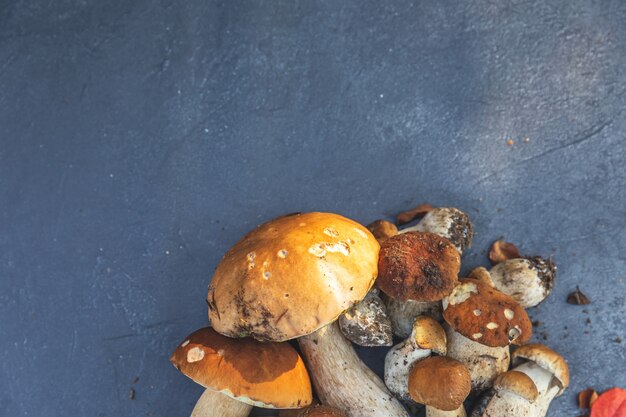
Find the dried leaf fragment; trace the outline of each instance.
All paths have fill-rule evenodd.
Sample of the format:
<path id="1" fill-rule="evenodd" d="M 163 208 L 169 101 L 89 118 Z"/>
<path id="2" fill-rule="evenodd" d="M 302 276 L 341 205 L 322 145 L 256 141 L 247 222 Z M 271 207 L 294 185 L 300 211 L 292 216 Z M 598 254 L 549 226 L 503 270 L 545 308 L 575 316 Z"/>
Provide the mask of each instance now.
<path id="1" fill-rule="evenodd" d="M 575 305 L 587 305 L 591 303 L 591 300 L 583 293 L 580 290 L 577 285 L 576 291 L 570 293 L 567 298 L 567 303 Z"/>
<path id="2" fill-rule="evenodd" d="M 501 240 L 498 240 L 493 243 L 489 253 L 489 259 L 492 264 L 492 266 L 510 259 L 514 259 L 523 258 L 517 247 L 512 243 Z"/>
<path id="3" fill-rule="evenodd" d="M 384 220 L 376 220 L 366 226 L 378 241 L 380 241 L 398 234 L 398 230 L 396 226 L 392 223 L 388 221 Z"/>
<path id="4" fill-rule="evenodd" d="M 590 417 L 621 417 L 626 416 L 626 390 L 619 388 L 613 388 L 606 391 L 601 395 L 598 398 L 592 405 Z"/>
<path id="5" fill-rule="evenodd" d="M 591 388 L 589 388 L 578 393 L 578 405 L 579 409 L 589 409 L 591 406 L 591 399 L 594 395 L 597 399 L 597 395 L 596 391 Z"/>
<path id="6" fill-rule="evenodd" d="M 396 225 L 402 225 L 410 222 L 417 218 L 422 217 L 430 211 L 434 209 L 435 207 L 427 203 L 424 203 L 417 206 L 412 209 L 402 212 L 396 216 Z"/>

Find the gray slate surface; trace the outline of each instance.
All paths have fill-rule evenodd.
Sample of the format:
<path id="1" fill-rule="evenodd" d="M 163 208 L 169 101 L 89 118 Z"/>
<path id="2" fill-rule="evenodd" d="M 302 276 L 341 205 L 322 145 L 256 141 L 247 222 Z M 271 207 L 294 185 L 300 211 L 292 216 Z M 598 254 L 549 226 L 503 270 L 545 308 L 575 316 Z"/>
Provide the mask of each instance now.
<path id="1" fill-rule="evenodd" d="M 167 363 L 169 354 L 185 335 L 206 323 L 205 291 L 213 269 L 226 249 L 255 224 L 292 211 L 329 210 L 367 223 L 422 202 L 463 207 L 474 219 L 477 231 L 474 249 L 464 257 L 464 270 L 487 262 L 484 253 L 493 239 L 503 235 L 529 254 L 553 255 L 559 267 L 558 283 L 550 299 L 530 313 L 543 323 L 536 335 L 567 358 L 572 369 L 572 387 L 552 405 L 551 417 L 576 416 L 574 394 L 590 385 L 600 390 L 617 385 L 626 386 L 626 340 L 625 320 L 626 266 L 626 118 L 626 3 L 620 0 L 414 2 L 194 1 L 4 1 L 0 3 L 0 416 L 187 416 L 201 390 Z M 577 285 L 595 301 L 586 309 L 565 304 L 566 295 Z M 369 363 L 381 369 L 379 350 Z M 131 386 L 136 390 L 135 400 L 128 399 Z"/>

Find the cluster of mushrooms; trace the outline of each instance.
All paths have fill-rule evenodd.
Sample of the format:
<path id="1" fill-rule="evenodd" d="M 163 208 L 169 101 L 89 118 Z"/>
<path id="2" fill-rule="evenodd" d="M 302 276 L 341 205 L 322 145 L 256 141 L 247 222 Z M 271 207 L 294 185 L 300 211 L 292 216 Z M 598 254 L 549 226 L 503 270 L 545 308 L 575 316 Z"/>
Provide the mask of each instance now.
<path id="1" fill-rule="evenodd" d="M 414 226 L 401 229 L 382 219 L 365 227 L 340 215 L 328 213 L 298 213 L 278 218 L 256 227 L 226 253 L 215 271 L 208 290 L 207 301 L 211 326 L 193 332 L 177 347 L 170 360 L 177 369 L 206 388 L 192 412 L 193 417 L 223 416 L 248 417 L 253 407 L 280 409 L 278 416 L 408 417 L 423 403 L 427 417 L 466 417 L 464 402 L 471 393 L 478 398 L 470 417 L 544 417 L 553 398 L 561 394 L 569 385 L 569 370 L 562 356 L 542 344 L 528 344 L 533 329 L 525 308 L 539 304 L 551 291 L 556 269 L 551 261 L 539 257 L 509 259 L 488 270 L 481 267 L 472 271 L 467 278 L 459 278 L 461 253 L 472 244 L 473 228 L 468 216 L 456 208 L 434 208 Z M 390 348 L 385 359 L 384 382 L 360 360 L 351 343 L 363 346 L 393 346 L 394 336 L 401 342 Z M 296 339 L 299 352 L 290 342 Z M 510 344 L 520 346 L 511 352 Z M 311 384 L 318 399 L 314 401 Z"/>

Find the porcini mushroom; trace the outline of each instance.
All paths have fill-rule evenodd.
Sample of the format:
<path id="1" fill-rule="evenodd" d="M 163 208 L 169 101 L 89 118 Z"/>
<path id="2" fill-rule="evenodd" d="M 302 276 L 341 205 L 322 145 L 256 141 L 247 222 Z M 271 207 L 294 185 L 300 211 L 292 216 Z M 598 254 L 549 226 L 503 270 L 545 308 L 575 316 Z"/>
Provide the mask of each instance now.
<path id="1" fill-rule="evenodd" d="M 512 362 L 513 370 L 526 374 L 534 383 L 538 391 L 538 397 L 534 404 L 536 411 L 536 417 L 542 417 L 546 415 L 548 408 L 553 398 L 562 394 L 565 389 L 569 386 L 569 368 L 563 357 L 556 352 L 544 345 L 540 344 L 527 344 L 516 349 L 512 354 Z"/>
<path id="2" fill-rule="evenodd" d="M 443 356 L 426 358 L 418 363 L 410 370 L 408 387 L 411 397 L 417 402 L 426 405 L 426 417 L 467 417 L 463 404 L 471 390 L 471 382 L 469 373 L 464 364 L 454 359 Z"/>
<path id="3" fill-rule="evenodd" d="M 318 395 L 322 403 L 339 408 L 351 417 L 363 417 L 381 415 L 393 417 L 408 416 L 401 404 L 393 398 L 378 376 L 361 361 L 334 321 L 344 312 L 365 297 L 377 276 L 378 242 L 366 228 L 355 222 L 339 215 L 327 213 L 306 213 L 281 217 L 258 227 L 243 238 L 228 251 L 216 269 L 208 293 L 209 317 L 216 331 L 232 337 L 248 335 L 260 340 L 279 341 L 298 338 L 302 353 Z"/>
<path id="4" fill-rule="evenodd" d="M 386 313 L 385 306 L 379 295 L 379 289 L 372 288 L 365 298 L 353 306 L 345 313 L 340 316 L 338 322 L 342 332 L 349 340 L 358 345 L 367 347 L 380 346 L 391 346 L 393 343 L 392 329 L 390 320 Z"/>
<path id="5" fill-rule="evenodd" d="M 510 259 L 497 264 L 490 269 L 490 275 L 495 287 L 500 291 L 509 295 L 526 308 L 535 306 L 540 303 L 549 295 L 553 288 L 557 270 L 556 265 L 550 260 L 538 256 L 534 257 Z"/>
<path id="6" fill-rule="evenodd" d="M 456 208 L 435 208 L 427 213 L 415 226 L 410 227 L 399 230 L 399 233 L 416 232 L 430 232 L 446 238 L 451 241 L 460 253 L 471 246 L 474 231 L 473 226 L 467 214 Z"/>
<path id="7" fill-rule="evenodd" d="M 536 409 L 534 404 L 537 399 L 539 394 L 537 388 L 532 379 L 522 372 L 514 371 L 509 371 L 502 374 L 498 375 L 493 385 L 493 389 L 486 393 L 472 414 L 472 417 L 507 417 L 511 416 L 520 417 L 536 417 Z"/>
<path id="8" fill-rule="evenodd" d="M 448 340 L 448 355 L 465 363 L 472 377 L 472 387 L 474 391 L 481 391 L 490 387 L 498 374 L 507 371 L 510 359 L 509 352 L 509 343 L 520 344 L 529 340 L 532 332 L 531 323 L 525 310 L 511 297 L 476 279 L 461 279 L 459 284 L 454 288 L 449 296 L 443 299 L 443 316 L 448 325 L 446 329 Z"/>
<path id="9" fill-rule="evenodd" d="M 169 361 L 184 374 L 197 383 L 207 388 L 198 401 L 192 413 L 193 417 L 205 417 L 218 416 L 241 417 L 248 416 L 253 406 L 265 408 L 300 408 L 309 405 L 312 400 L 311 384 L 303 362 L 295 349 L 286 343 L 262 343 L 249 338 L 241 339 L 234 339 L 226 337 L 209 328 L 201 328 L 190 335 L 176 348 Z"/>
<path id="10" fill-rule="evenodd" d="M 409 333 L 414 320 L 425 309 L 438 309 L 442 298 L 448 295 L 457 282 L 457 278 L 460 267 L 460 254 L 447 239 L 432 233 L 411 232 L 396 235 L 387 239 L 382 242 L 378 262 L 378 273 L 377 286 L 389 298 L 395 300 L 399 303 L 387 302 L 388 314 L 391 319 L 394 333 L 406 337 Z M 430 304 L 414 305 L 409 305 L 404 308 L 397 304 L 410 300 Z"/>
<path id="11" fill-rule="evenodd" d="M 408 389 L 409 372 L 413 365 L 419 361 L 430 356 L 432 352 L 442 355 L 446 355 L 446 336 L 444 330 L 439 323 L 432 318 L 427 316 L 418 316 L 415 321 L 412 332 L 406 340 L 396 345 L 390 349 L 385 358 L 384 379 L 386 385 L 396 397 L 408 403 L 412 402 Z"/>

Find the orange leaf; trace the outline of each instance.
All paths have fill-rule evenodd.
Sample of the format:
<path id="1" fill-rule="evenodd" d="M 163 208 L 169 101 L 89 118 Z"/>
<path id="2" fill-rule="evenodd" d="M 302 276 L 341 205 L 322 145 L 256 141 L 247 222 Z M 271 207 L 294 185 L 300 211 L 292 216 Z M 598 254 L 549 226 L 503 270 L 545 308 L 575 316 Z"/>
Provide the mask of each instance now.
<path id="1" fill-rule="evenodd" d="M 600 395 L 591 408 L 591 413 L 590 417 L 626 417 L 626 390 L 619 388 L 613 388 Z"/>

